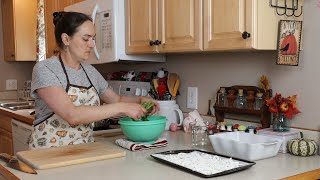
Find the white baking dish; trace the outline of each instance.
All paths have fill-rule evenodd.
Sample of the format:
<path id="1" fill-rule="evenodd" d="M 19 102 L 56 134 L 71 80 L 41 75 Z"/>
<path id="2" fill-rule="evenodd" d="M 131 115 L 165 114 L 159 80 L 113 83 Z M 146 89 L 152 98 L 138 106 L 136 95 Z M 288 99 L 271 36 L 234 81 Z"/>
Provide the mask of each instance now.
<path id="1" fill-rule="evenodd" d="M 223 132 L 225 133 L 220 133 L 208 136 L 215 152 L 220 154 L 238 158 L 251 161 L 268 158 L 276 156 L 282 143 L 282 140 L 275 138 L 243 132 Z"/>

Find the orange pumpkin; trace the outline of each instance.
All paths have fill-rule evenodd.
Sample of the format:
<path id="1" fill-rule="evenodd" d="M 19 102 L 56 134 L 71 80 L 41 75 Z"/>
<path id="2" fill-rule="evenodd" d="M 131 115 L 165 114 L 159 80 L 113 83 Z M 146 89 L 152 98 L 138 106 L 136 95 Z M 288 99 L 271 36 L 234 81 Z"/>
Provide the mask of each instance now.
<path id="1" fill-rule="evenodd" d="M 297 43 L 295 36 L 292 34 L 289 35 L 285 36 L 281 44 L 280 51 L 281 51 L 280 53 L 284 55 L 296 55 L 297 53 L 297 49 L 298 51 L 297 46 L 298 48 Z"/>

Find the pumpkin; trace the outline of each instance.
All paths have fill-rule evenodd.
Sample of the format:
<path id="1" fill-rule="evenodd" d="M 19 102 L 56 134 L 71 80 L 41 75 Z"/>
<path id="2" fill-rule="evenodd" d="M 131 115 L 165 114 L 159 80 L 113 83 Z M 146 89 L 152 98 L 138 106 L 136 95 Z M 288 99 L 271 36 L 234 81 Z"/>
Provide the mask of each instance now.
<path id="1" fill-rule="evenodd" d="M 317 153 L 318 147 L 317 143 L 313 140 L 308 139 L 304 139 L 302 133 L 299 134 L 301 134 L 301 138 L 293 139 L 288 141 L 287 146 L 288 151 L 292 154 L 298 156 L 311 156 Z"/>
<path id="2" fill-rule="evenodd" d="M 281 44 L 280 48 L 281 54 L 286 55 L 296 55 L 297 53 L 298 48 L 296 39 L 294 35 L 292 34 L 285 36 Z"/>

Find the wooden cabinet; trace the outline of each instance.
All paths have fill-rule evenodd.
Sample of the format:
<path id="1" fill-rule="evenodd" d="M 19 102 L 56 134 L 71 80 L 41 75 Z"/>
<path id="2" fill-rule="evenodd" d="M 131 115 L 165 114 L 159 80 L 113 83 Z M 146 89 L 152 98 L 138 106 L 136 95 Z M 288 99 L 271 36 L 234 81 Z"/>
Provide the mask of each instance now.
<path id="1" fill-rule="evenodd" d="M 37 20 L 36 16 L 37 12 L 37 1 L 33 0 L 1 0 L 2 10 L 2 18 L 3 36 L 4 60 L 9 61 L 36 61 L 36 32 Z"/>
<path id="2" fill-rule="evenodd" d="M 45 21 L 46 45 L 47 46 L 46 51 L 47 52 L 46 57 L 48 58 L 55 54 L 56 49 L 57 49 L 54 32 L 53 15 L 54 12 L 59 11 L 63 11 L 65 7 L 69 6 L 76 3 L 83 1 L 84 0 L 45 0 Z"/>
<path id="3" fill-rule="evenodd" d="M 7 153 L 11 155 L 13 155 L 13 140 L 12 133 L 11 122 L 11 118 L 12 117 L 1 114 L 0 115 L 0 153 Z"/>
<path id="4" fill-rule="evenodd" d="M 280 19 L 285 17 L 277 15 L 274 8 L 270 7 L 269 1 L 253 0 L 204 0 L 204 51 L 223 50 L 236 50 L 249 49 L 272 50 L 277 49 L 278 29 L 278 23 Z M 302 16 L 301 16 L 295 20 L 302 20 Z M 292 17 L 287 19 L 293 19 Z M 249 33 L 251 37 L 248 37 Z"/>
<path id="5" fill-rule="evenodd" d="M 202 28 L 202 0 L 152 0 L 154 1 L 146 0 L 127 0 L 126 3 L 126 47 L 127 54 L 149 53 L 158 52 L 178 52 L 201 51 L 203 46 Z"/>

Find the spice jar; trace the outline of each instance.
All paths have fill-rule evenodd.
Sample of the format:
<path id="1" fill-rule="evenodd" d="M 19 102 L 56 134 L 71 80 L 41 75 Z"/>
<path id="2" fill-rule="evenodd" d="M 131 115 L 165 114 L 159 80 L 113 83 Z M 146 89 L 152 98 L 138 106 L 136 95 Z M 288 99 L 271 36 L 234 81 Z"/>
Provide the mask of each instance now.
<path id="1" fill-rule="evenodd" d="M 254 109 L 256 110 L 260 110 L 264 104 L 263 95 L 263 93 L 257 93 L 256 95 Z"/>
<path id="2" fill-rule="evenodd" d="M 246 98 L 247 102 L 247 105 L 248 109 L 252 110 L 253 108 L 254 110 L 254 103 L 255 99 L 254 95 L 254 91 L 248 91 L 247 94 L 248 94 Z"/>
<path id="3" fill-rule="evenodd" d="M 235 94 L 235 90 L 230 89 L 228 92 L 229 94 L 227 98 L 228 100 L 228 107 L 233 107 L 234 102 L 236 98 Z"/>

